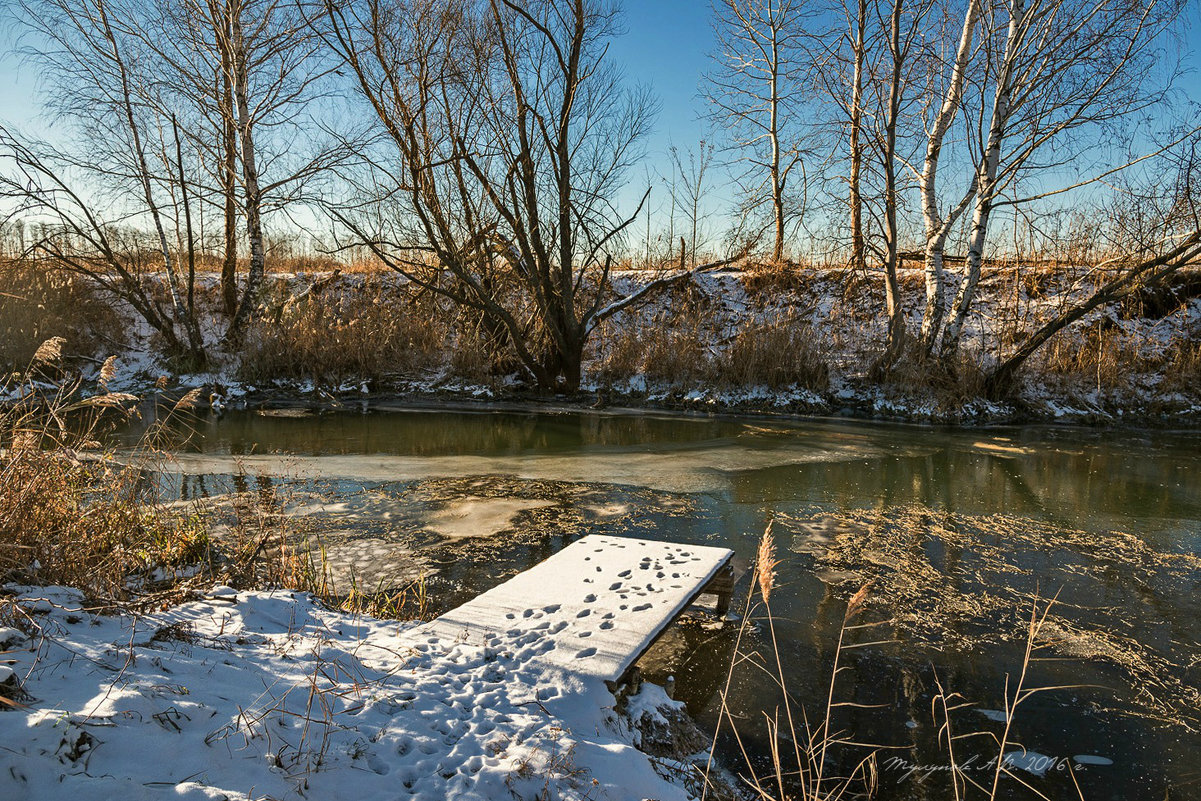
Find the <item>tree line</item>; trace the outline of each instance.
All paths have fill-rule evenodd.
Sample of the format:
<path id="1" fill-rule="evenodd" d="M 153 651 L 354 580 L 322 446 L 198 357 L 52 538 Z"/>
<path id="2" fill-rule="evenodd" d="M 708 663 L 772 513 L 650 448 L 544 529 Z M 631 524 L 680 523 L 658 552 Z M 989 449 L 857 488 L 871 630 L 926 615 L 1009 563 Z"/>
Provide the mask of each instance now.
<path id="1" fill-rule="evenodd" d="M 703 88 L 718 150 L 732 166 L 738 199 L 722 254 L 703 264 L 697 257 L 697 222 L 712 145 L 687 163 L 673 151 L 682 181 L 673 190 L 692 222 L 675 267 L 628 295 L 614 291 L 613 264 L 637 252 L 635 222 L 648 212 L 649 182 L 625 205 L 657 108 L 651 93 L 622 74 L 609 49 L 624 25 L 619 4 L 605 0 L 14 0 L 10 22 L 20 30 L 23 56 L 38 70 L 54 139 L 40 140 L 0 127 L 0 187 L 8 220 L 31 220 L 24 254 L 86 276 L 145 319 L 174 359 L 203 365 L 213 345 L 196 306 L 197 266 L 207 240 L 219 241 L 223 346 L 236 350 L 255 314 L 267 266 L 265 219 L 300 228 L 331 225 L 335 249 L 367 251 L 381 264 L 476 316 L 493 349 L 510 354 L 543 390 L 579 388 L 584 347 L 599 324 L 674 282 L 745 256 L 782 265 L 802 233 L 883 284 L 889 327 L 876 367 L 881 376 L 904 357 L 947 363 L 958 351 L 1002 212 L 1033 221 L 1050 206 L 1120 186 L 1105 235 L 1113 278 L 993 365 L 1000 386 L 1041 343 L 1097 306 L 1178 269 L 1201 253 L 1197 200 L 1197 121 L 1186 112 L 1170 57 L 1188 0 L 828 0 L 719 0 L 712 7 L 717 46 Z M 919 330 L 908 331 L 897 270 L 906 256 L 924 264 L 924 309 Z M 963 252 L 963 266 L 952 281 L 947 249 Z"/>

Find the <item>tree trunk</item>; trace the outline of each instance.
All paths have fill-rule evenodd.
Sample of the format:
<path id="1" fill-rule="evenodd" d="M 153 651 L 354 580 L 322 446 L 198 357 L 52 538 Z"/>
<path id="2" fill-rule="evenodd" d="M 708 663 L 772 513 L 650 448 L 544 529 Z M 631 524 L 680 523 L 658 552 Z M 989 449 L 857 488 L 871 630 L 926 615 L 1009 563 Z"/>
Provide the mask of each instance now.
<path id="1" fill-rule="evenodd" d="M 948 88 L 928 139 L 922 174 L 919 179 L 926 240 L 924 263 L 926 302 L 923 314 L 921 332 L 921 352 L 928 356 L 932 351 L 943 322 L 945 289 L 944 252 L 946 240 L 963 207 L 948 211 L 945 219 L 938 213 L 937 174 L 943 141 L 960 108 L 975 27 L 980 11 L 980 0 L 971 0 L 964 19 L 964 23 Z"/>
<path id="2" fill-rule="evenodd" d="M 178 177 L 184 214 L 188 270 L 187 289 L 187 312 L 190 320 L 195 320 L 195 300 L 194 296 L 196 272 L 196 258 L 195 239 L 187 183 L 183 165 L 182 150 L 182 144 L 176 119 L 173 114 L 172 125 L 176 148 L 176 157 Z"/>
<path id="3" fill-rule="evenodd" d="M 987 237 L 988 225 L 996 190 L 996 181 L 1001 149 L 1008 125 L 1011 98 L 1014 61 L 1024 26 L 1025 0 L 1009 0 L 1010 17 L 1002 64 L 998 74 L 987 140 L 982 161 L 977 172 L 975 201 L 968 243 L 966 273 L 955 300 L 953 317 L 948 323 L 944 332 L 939 355 L 945 360 L 957 353 L 965 322 L 973 304 L 982 269 L 983 253 Z"/>
<path id="4" fill-rule="evenodd" d="M 221 288 L 224 311 L 230 319 L 236 314 L 238 303 L 237 277 L 237 134 L 235 127 L 231 67 L 229 63 L 229 47 L 221 47 L 222 66 L 221 71 L 221 102 L 223 158 L 221 172 L 221 187 L 224 203 L 224 242 L 221 272 Z"/>
<path id="5" fill-rule="evenodd" d="M 867 0 L 858 0 L 857 11 L 850 133 L 850 156 L 851 160 L 849 180 L 852 247 L 851 268 L 859 271 L 866 270 L 866 252 L 862 218 L 861 176 L 862 170 L 862 154 L 861 131 L 862 127 L 864 68 L 866 42 Z"/>
<path id="6" fill-rule="evenodd" d="M 771 150 L 770 175 L 772 183 L 772 195 L 774 226 L 773 262 L 778 265 L 782 263 L 784 240 L 784 186 L 781 173 L 780 134 L 779 107 L 780 103 L 779 82 L 780 78 L 779 31 L 773 26 L 772 31 L 772 60 L 770 66 L 770 142 Z"/>
<path id="7" fill-rule="evenodd" d="M 902 90 L 902 64 L 903 56 L 900 45 L 900 31 L 903 0 L 894 0 L 891 18 L 890 34 L 893 59 L 887 115 L 885 126 L 885 146 L 883 162 L 885 182 L 885 218 L 887 247 L 884 267 L 886 307 L 888 330 L 885 351 L 877 365 L 878 371 L 888 371 L 902 355 L 905 342 L 905 321 L 897 273 L 899 257 L 899 229 L 897 217 L 896 158 L 896 142 Z"/>
<path id="8" fill-rule="evenodd" d="M 238 137 L 241 145 L 246 221 L 250 255 L 250 261 L 246 283 L 239 307 L 227 333 L 227 338 L 235 342 L 239 340 L 256 305 L 265 272 L 265 254 L 261 218 L 261 198 L 253 137 L 253 123 L 250 117 L 247 54 L 243 37 L 240 4 L 234 3 L 230 22 L 231 40 L 231 52 L 234 68 L 233 90 L 237 114 Z"/>

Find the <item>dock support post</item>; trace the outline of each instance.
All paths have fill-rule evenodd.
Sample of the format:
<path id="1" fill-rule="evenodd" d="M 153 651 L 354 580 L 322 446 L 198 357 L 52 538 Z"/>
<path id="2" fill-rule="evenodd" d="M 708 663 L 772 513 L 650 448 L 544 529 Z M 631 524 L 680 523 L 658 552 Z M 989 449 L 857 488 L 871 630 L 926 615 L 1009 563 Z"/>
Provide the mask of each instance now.
<path id="1" fill-rule="evenodd" d="M 720 570 L 710 581 L 705 590 L 717 596 L 716 614 L 719 619 L 724 620 L 729 613 L 735 581 L 733 567 L 727 563 Z"/>

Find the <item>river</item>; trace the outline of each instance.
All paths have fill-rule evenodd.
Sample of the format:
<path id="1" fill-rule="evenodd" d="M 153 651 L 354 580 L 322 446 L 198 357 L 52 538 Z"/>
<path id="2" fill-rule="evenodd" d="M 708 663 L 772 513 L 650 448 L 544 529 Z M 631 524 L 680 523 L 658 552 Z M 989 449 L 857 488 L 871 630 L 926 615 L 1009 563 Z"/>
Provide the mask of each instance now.
<path id="1" fill-rule="evenodd" d="M 433 612 L 461 603 L 590 532 L 729 546 L 741 572 L 749 566 L 770 519 L 780 560 L 770 608 L 792 704 L 816 720 L 822 716 L 839 627 L 848 597 L 870 580 L 868 608 L 852 622 L 880 624 L 848 633 L 848 642 L 882 641 L 844 652 L 834 700 L 856 703 L 836 710 L 832 727 L 878 749 L 879 799 L 950 798 L 947 758 L 930 707 L 938 683 L 971 704 L 953 715 L 956 733 L 982 733 L 955 743 L 969 776 L 986 784 L 1003 724 L 1007 673 L 1011 690 L 1022 663 L 1032 603 L 1056 597 L 1026 687 L 1065 687 L 1030 695 L 1013 716 L 1012 737 L 1032 752 L 1054 758 L 1046 775 L 1017 771 L 1024 781 L 1051 798 L 1075 798 L 1074 778 L 1088 799 L 1201 798 L 1201 600 L 1201 433 L 1037 427 L 954 429 L 854 422 L 610 412 L 377 406 L 329 413 L 295 409 L 232 412 L 193 420 L 190 440 L 163 469 L 169 493 L 217 504 L 239 491 L 266 494 L 320 549 L 343 585 L 392 586 L 425 575 Z M 676 692 L 702 727 L 714 728 L 734 646 L 735 625 L 720 631 L 699 621 L 675 626 L 642 661 L 652 681 L 675 677 Z M 729 704 L 752 760 L 763 770 L 770 752 L 763 716 L 781 708 L 781 692 L 752 660 L 733 672 Z M 758 604 L 743 649 L 771 655 L 765 609 Z M 738 765 L 740 748 L 724 723 L 718 749 L 727 764 Z M 831 769 L 857 762 L 868 750 L 850 745 L 831 752 Z M 1038 797 L 1014 781 L 1000 797 Z M 741 610 L 752 577 L 746 574 L 734 605 Z"/>

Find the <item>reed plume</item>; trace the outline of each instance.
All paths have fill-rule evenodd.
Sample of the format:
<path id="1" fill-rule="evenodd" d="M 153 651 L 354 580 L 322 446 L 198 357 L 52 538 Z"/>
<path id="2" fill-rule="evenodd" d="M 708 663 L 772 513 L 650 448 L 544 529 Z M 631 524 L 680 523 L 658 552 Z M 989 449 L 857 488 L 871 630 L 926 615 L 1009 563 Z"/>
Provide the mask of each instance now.
<path id="1" fill-rule="evenodd" d="M 774 521 L 770 521 L 760 540 L 757 553 L 756 566 L 756 576 L 758 585 L 764 601 L 768 602 L 776 581 L 776 571 L 779 561 L 776 557 L 774 537 L 772 532 Z"/>
<path id="2" fill-rule="evenodd" d="M 102 364 L 97 381 L 98 385 L 103 391 L 107 392 L 110 383 L 116 375 L 118 358 L 115 354 L 107 358 Z"/>
<path id="3" fill-rule="evenodd" d="M 62 351 L 62 347 L 66 340 L 60 336 L 55 336 L 43 342 L 37 349 L 33 357 L 34 364 L 43 364 L 56 361 L 61 357 Z"/>

